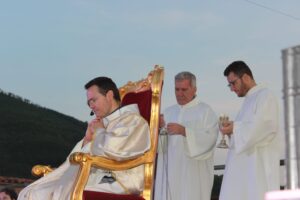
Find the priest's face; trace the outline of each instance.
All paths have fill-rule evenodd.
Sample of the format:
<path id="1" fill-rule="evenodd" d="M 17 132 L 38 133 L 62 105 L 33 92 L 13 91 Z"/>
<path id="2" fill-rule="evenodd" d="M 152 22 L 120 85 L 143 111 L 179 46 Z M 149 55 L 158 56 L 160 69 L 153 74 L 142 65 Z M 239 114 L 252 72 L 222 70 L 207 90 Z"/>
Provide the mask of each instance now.
<path id="1" fill-rule="evenodd" d="M 232 91 L 236 93 L 238 97 L 244 97 L 247 93 L 249 89 L 245 83 L 243 79 L 243 75 L 240 77 L 235 74 L 236 73 L 230 72 L 228 76 L 227 75 L 228 86 L 230 89 Z"/>
<path id="2" fill-rule="evenodd" d="M 87 89 L 87 101 L 88 105 L 95 114 L 98 119 L 105 117 L 110 113 L 111 113 L 112 107 L 112 105 L 111 98 L 109 97 L 112 92 L 113 91 L 109 91 L 106 95 L 101 94 L 99 91 L 99 90 L 98 86 L 94 85 Z"/>
<path id="3" fill-rule="evenodd" d="M 177 102 L 180 105 L 184 105 L 190 102 L 195 97 L 196 93 L 196 87 L 193 87 L 191 84 L 190 80 L 181 80 L 179 81 L 175 81 L 175 94 Z"/>

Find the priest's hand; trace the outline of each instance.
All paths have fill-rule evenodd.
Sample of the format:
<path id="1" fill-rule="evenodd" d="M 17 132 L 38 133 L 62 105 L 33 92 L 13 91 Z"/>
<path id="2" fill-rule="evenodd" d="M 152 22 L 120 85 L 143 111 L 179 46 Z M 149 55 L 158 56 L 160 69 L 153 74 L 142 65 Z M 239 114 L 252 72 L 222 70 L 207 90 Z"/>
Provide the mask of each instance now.
<path id="1" fill-rule="evenodd" d="M 159 128 L 165 127 L 165 123 L 164 116 L 163 114 L 160 114 L 159 119 Z"/>
<path id="2" fill-rule="evenodd" d="M 168 123 L 167 126 L 167 131 L 169 135 L 179 135 L 186 136 L 185 129 L 185 127 L 179 124 L 175 123 Z"/>
<path id="3" fill-rule="evenodd" d="M 85 135 L 83 142 L 83 146 L 89 142 L 92 141 L 95 131 L 99 128 L 104 128 L 104 127 L 102 119 L 97 118 L 93 120 L 92 120 L 88 125 Z"/>
<path id="4" fill-rule="evenodd" d="M 229 121 L 227 122 L 222 124 L 221 128 L 220 126 L 220 132 L 221 130 L 222 134 L 230 136 L 233 132 L 233 125 L 234 125 L 233 121 Z"/>
<path id="5" fill-rule="evenodd" d="M 97 129 L 101 128 L 104 128 L 104 126 L 102 118 L 97 118 L 93 120 L 89 123 L 89 126 L 94 133 Z"/>

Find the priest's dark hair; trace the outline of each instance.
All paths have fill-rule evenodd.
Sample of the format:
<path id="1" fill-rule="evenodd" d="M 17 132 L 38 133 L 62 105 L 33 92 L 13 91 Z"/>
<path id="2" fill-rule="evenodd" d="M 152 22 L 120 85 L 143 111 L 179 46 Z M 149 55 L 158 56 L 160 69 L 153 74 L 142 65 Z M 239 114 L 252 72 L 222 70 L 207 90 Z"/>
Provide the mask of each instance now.
<path id="1" fill-rule="evenodd" d="M 114 97 L 114 99 L 119 102 L 121 101 L 119 91 L 116 85 L 112 80 L 111 78 L 105 77 L 97 77 L 91 80 L 85 85 L 85 89 L 87 89 L 94 85 L 96 85 L 98 87 L 99 91 L 102 95 L 106 95 L 108 91 L 112 90 Z"/>
<path id="2" fill-rule="evenodd" d="M 230 73 L 231 72 L 232 72 L 239 77 L 241 77 L 245 74 L 249 75 L 252 79 L 254 79 L 253 76 L 252 72 L 248 65 L 243 61 L 235 61 L 233 62 L 229 65 L 227 67 L 224 71 L 224 76 L 228 76 Z"/>

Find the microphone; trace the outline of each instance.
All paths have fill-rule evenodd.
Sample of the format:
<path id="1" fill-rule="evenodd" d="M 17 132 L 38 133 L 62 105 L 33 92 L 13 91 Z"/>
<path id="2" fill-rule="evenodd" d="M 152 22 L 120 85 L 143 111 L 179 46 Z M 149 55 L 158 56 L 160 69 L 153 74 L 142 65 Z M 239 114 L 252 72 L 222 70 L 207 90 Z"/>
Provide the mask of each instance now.
<path id="1" fill-rule="evenodd" d="M 90 116 L 93 116 L 94 114 L 94 112 L 92 110 L 90 113 Z"/>

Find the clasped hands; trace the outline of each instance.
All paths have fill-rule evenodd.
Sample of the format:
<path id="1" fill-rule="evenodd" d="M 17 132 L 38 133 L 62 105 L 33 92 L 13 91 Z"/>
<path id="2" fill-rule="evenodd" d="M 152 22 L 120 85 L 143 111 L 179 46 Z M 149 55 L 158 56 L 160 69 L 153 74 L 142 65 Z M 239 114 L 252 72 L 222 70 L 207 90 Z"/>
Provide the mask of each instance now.
<path id="1" fill-rule="evenodd" d="M 102 118 L 97 118 L 93 119 L 93 120 L 89 122 L 85 135 L 83 141 L 83 146 L 89 142 L 92 141 L 94 135 L 96 130 L 100 128 L 104 128 L 104 127 L 103 123 Z"/>
<path id="2" fill-rule="evenodd" d="M 165 127 L 166 127 L 167 133 L 170 135 L 179 135 L 186 136 L 185 129 L 185 127 L 177 123 L 168 123 L 167 126 L 164 120 L 162 113 L 159 120 L 159 126 L 160 128 Z"/>

